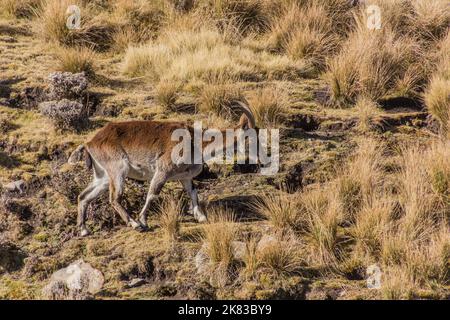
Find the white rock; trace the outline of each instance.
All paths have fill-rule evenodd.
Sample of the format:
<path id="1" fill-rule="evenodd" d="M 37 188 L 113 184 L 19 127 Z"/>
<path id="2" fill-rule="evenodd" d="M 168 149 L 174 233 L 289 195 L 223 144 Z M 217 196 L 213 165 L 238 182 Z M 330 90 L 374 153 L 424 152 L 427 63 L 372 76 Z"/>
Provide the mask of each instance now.
<path id="1" fill-rule="evenodd" d="M 53 300 L 83 300 L 100 291 L 104 283 L 104 278 L 101 272 L 82 260 L 78 260 L 67 267 L 57 271 L 51 276 L 49 284 L 43 289 L 43 294 L 45 298 Z"/>
<path id="2" fill-rule="evenodd" d="M 278 241 L 274 236 L 270 235 L 263 235 L 257 245 L 257 251 L 260 252 L 264 250 L 268 247 L 272 246 L 278 243 Z"/>
<path id="3" fill-rule="evenodd" d="M 21 193 L 23 193 L 25 185 L 25 181 L 23 180 L 17 180 L 19 181 L 14 181 L 7 184 L 3 185 L 3 188 L 10 192 L 14 192 L 18 191 Z"/>

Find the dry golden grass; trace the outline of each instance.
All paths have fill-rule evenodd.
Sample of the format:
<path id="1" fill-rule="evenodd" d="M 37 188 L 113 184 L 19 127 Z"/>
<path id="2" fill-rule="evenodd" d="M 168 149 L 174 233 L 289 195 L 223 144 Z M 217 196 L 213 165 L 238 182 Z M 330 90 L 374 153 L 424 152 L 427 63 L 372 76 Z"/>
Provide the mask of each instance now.
<path id="1" fill-rule="evenodd" d="M 83 72 L 89 77 L 93 77 L 95 74 L 97 56 L 93 50 L 89 48 L 85 47 L 69 48 L 71 47 L 59 47 L 56 51 L 58 63 L 58 70 L 65 72 L 78 73 Z"/>
<path id="2" fill-rule="evenodd" d="M 95 11 L 93 6 L 87 6 L 85 2 L 81 0 L 72 1 L 70 0 L 43 0 L 41 7 L 36 12 L 37 18 L 36 23 L 39 34 L 47 41 L 51 41 L 64 46 L 88 46 L 100 50 L 104 50 L 110 48 L 113 43 L 112 39 L 115 31 L 115 26 L 110 20 L 107 14 Z M 67 10 L 71 5 L 75 5 L 79 7 L 81 17 L 80 28 L 67 28 L 68 15 Z"/>
<path id="3" fill-rule="evenodd" d="M 380 108 L 377 103 L 371 100 L 364 97 L 360 97 L 356 102 L 355 109 L 357 113 L 358 119 L 358 123 L 356 129 L 361 133 L 365 133 L 370 132 L 375 130 L 378 124 L 377 117 L 381 112 Z"/>
<path id="4" fill-rule="evenodd" d="M 382 145 L 374 139 L 368 138 L 364 138 L 358 141 L 358 147 L 355 153 L 349 160 L 343 169 L 339 177 L 335 183 L 336 193 L 343 216 L 346 221 L 354 221 L 354 216 L 365 203 L 370 203 L 380 187 L 382 176 L 381 168 L 383 149 Z"/>
<path id="5" fill-rule="evenodd" d="M 281 240 L 279 239 L 272 241 L 266 245 L 257 252 L 257 258 L 259 266 L 261 269 L 280 275 L 288 275 L 298 271 L 302 263 L 302 258 L 299 250 L 300 248 L 299 244 L 293 238 L 287 237 L 283 237 Z"/>
<path id="6" fill-rule="evenodd" d="M 284 117 L 289 108 L 289 97 L 285 91 L 278 87 L 266 87 L 266 88 L 258 90 L 251 95 L 248 100 L 255 117 L 258 127 L 263 128 L 275 128 L 281 125 Z"/>
<path id="7" fill-rule="evenodd" d="M 295 63 L 285 56 L 277 56 L 264 52 L 255 52 L 226 40 L 229 36 L 213 29 L 202 28 L 198 30 L 186 30 L 166 31 L 155 41 L 142 46 L 130 47 L 126 53 L 123 65 L 123 72 L 127 75 L 134 77 L 139 76 L 144 76 L 157 81 L 161 79 L 172 81 L 176 80 L 183 82 L 202 80 L 207 82 L 218 77 L 234 80 L 239 79 L 243 80 L 291 76 L 299 76 L 303 71 L 303 64 Z"/>
<path id="8" fill-rule="evenodd" d="M 198 1 L 197 7 L 199 7 L 201 12 L 208 16 L 212 16 L 217 21 L 221 24 L 229 23 L 235 27 L 237 31 L 243 34 L 256 33 L 261 33 L 268 29 L 269 17 L 270 12 L 267 12 L 263 1 L 259 0 L 204 0 L 202 1 Z"/>
<path id="9" fill-rule="evenodd" d="M 302 202 L 303 210 L 302 214 L 306 217 L 306 226 L 303 234 L 309 254 L 308 258 L 311 263 L 321 265 L 331 269 L 336 268 L 337 259 L 339 254 L 338 245 L 339 240 L 337 231 L 340 220 L 340 214 L 338 204 L 329 190 L 323 188 L 310 191 L 302 195 Z"/>
<path id="10" fill-rule="evenodd" d="M 180 231 L 180 226 L 182 217 L 183 205 L 182 199 L 168 198 L 170 199 L 165 199 L 161 206 L 159 208 L 159 225 L 163 231 L 165 239 L 168 243 L 174 243 L 177 239 L 179 235 Z"/>
<path id="11" fill-rule="evenodd" d="M 258 250 L 257 252 L 258 246 L 258 242 L 256 238 L 255 237 L 251 237 L 246 243 L 246 247 L 245 254 L 243 258 L 244 264 L 245 265 L 243 271 L 242 269 L 242 273 L 246 279 L 253 279 L 260 265 L 260 261 L 258 257 Z"/>
<path id="12" fill-rule="evenodd" d="M 180 92 L 181 86 L 178 82 L 161 81 L 155 88 L 155 94 L 157 102 L 163 107 L 167 110 L 173 111 L 175 106 L 176 101 Z"/>
<path id="13" fill-rule="evenodd" d="M 430 83 L 424 95 L 424 100 L 427 107 L 429 113 L 439 122 L 440 126 L 441 133 L 443 137 L 447 137 L 449 135 L 450 115 L 450 77 L 447 78 L 439 75 L 432 78 Z"/>
<path id="14" fill-rule="evenodd" d="M 231 112 L 231 108 L 236 101 L 244 101 L 245 99 L 243 96 L 241 91 L 237 85 L 233 84 L 208 84 L 203 87 L 200 93 L 198 107 L 201 112 L 206 114 L 210 113 L 230 119 L 232 115 Z"/>
<path id="15" fill-rule="evenodd" d="M 237 227 L 235 222 L 234 215 L 230 210 L 215 209 L 208 212 L 208 223 L 204 227 L 204 236 L 203 240 L 207 245 L 207 253 L 214 267 L 219 267 L 224 270 L 227 270 L 232 264 L 234 260 L 233 243 L 236 239 L 237 233 Z"/>
<path id="16" fill-rule="evenodd" d="M 39 6 L 42 0 L 0 0 L 0 9 L 1 13 L 6 15 L 9 18 L 31 18 Z"/>
<path id="17" fill-rule="evenodd" d="M 355 103 L 358 96 L 363 95 L 375 101 L 394 95 L 404 94 L 413 95 L 418 83 L 426 77 L 425 65 L 420 67 L 423 57 L 423 53 L 415 41 L 405 36 L 398 36 L 392 31 L 388 29 L 383 29 L 378 33 L 371 32 L 366 29 L 361 29 L 351 34 L 340 53 L 329 61 L 328 70 L 325 76 L 331 87 L 332 101 L 335 105 L 342 106 L 351 103 Z M 416 71 L 414 77 L 411 76 L 412 70 Z"/>
<path id="18" fill-rule="evenodd" d="M 304 223 L 298 204 L 296 200 L 300 195 L 293 195 L 283 192 L 274 192 L 272 193 L 267 193 L 259 197 L 252 205 L 252 209 L 270 222 L 274 230 L 282 234 L 287 231 L 300 229 Z"/>

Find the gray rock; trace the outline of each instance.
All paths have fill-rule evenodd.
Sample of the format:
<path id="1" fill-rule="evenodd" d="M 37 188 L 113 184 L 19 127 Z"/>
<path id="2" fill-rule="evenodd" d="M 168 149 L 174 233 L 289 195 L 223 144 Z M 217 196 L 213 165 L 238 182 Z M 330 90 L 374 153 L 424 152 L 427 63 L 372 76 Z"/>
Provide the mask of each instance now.
<path id="1" fill-rule="evenodd" d="M 143 285 L 146 284 L 146 280 L 141 278 L 135 278 L 128 282 L 127 287 L 128 288 L 135 288 Z"/>
<path id="2" fill-rule="evenodd" d="M 91 298 L 96 293 L 100 291 L 104 283 L 104 278 L 101 272 L 82 260 L 78 260 L 67 267 L 56 271 L 51 277 L 49 282 L 42 291 L 44 298 L 52 300 L 85 300 Z"/>
<path id="3" fill-rule="evenodd" d="M 202 274 L 208 271 L 211 263 L 210 259 L 207 252 L 208 248 L 208 243 L 204 243 L 196 255 L 194 259 L 195 264 L 198 274 Z M 241 241 L 233 241 L 232 245 L 233 247 L 233 254 L 235 259 L 239 261 L 243 261 L 246 253 L 246 244 Z"/>
<path id="4" fill-rule="evenodd" d="M 268 235 L 263 235 L 257 245 L 257 251 L 259 252 L 263 251 L 268 247 L 272 246 L 278 243 L 278 241 L 274 236 Z"/>
<path id="5" fill-rule="evenodd" d="M 16 192 L 23 193 L 23 192 L 25 188 L 25 181 L 23 180 L 17 180 L 19 181 L 14 181 L 4 185 L 3 186 L 4 189 L 10 192 Z"/>

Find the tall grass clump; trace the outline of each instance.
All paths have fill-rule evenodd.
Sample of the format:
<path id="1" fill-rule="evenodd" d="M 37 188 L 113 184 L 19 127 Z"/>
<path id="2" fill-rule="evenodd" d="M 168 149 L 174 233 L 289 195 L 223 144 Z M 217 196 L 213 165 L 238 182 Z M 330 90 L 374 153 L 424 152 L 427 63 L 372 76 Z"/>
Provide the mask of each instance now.
<path id="1" fill-rule="evenodd" d="M 377 194 L 382 182 L 382 170 L 381 172 L 383 148 L 376 140 L 364 138 L 358 141 L 358 146 L 356 151 L 342 170 L 340 176 L 336 179 L 334 187 L 339 204 L 343 219 L 347 222 L 354 222 L 355 215 L 361 208 L 365 204 L 370 203 Z"/>
<path id="2" fill-rule="evenodd" d="M 277 275 L 288 275 L 294 273 L 299 270 L 303 260 L 301 256 L 300 244 L 291 236 L 284 236 L 279 239 L 275 239 L 262 247 L 257 253 L 257 258 L 259 263 L 259 267 L 266 272 L 268 271 Z"/>
<path id="3" fill-rule="evenodd" d="M 257 90 L 249 99 L 249 104 L 255 116 L 257 124 L 260 128 L 271 128 L 278 127 L 282 122 L 289 107 L 289 98 L 286 92 L 280 88 L 276 87 L 268 87 Z"/>
<path id="4" fill-rule="evenodd" d="M 115 30 L 115 25 L 110 22 L 106 14 L 103 14 L 93 11 L 92 7 L 86 5 L 84 1 L 78 0 L 74 1 L 68 0 L 43 0 L 42 5 L 36 12 L 37 18 L 36 22 L 38 26 L 38 30 L 40 34 L 45 40 L 54 42 L 64 46 L 88 46 L 100 50 L 104 50 L 109 48 L 113 42 L 112 40 Z M 81 13 L 81 17 L 80 28 L 67 28 L 67 22 L 69 15 L 66 10 L 72 5 L 79 6 Z"/>
<path id="5" fill-rule="evenodd" d="M 233 245 L 233 241 L 235 241 L 237 234 L 237 228 L 234 217 L 234 214 L 228 210 L 216 209 L 209 213 L 208 217 L 209 221 L 204 227 L 204 235 L 203 240 L 207 247 L 207 254 L 211 261 L 213 269 L 218 268 L 226 272 L 232 265 L 234 261 Z"/>
<path id="6" fill-rule="evenodd" d="M 34 12 L 38 9 L 40 4 L 41 4 L 41 0 L 2 0 L 0 3 L 0 8 L 2 12 L 6 14 L 7 17 L 12 18 L 33 18 Z"/>
<path id="7" fill-rule="evenodd" d="M 171 199 L 165 199 L 159 208 L 159 224 L 164 234 L 165 239 L 170 243 L 174 243 L 177 239 L 179 235 L 180 231 L 180 226 L 182 217 L 183 203 L 181 199 L 169 198 Z"/>
<path id="8" fill-rule="evenodd" d="M 85 47 L 79 47 L 75 48 L 67 47 L 61 47 L 56 50 L 57 59 L 58 61 L 58 67 L 59 71 L 75 73 L 79 73 L 83 72 L 89 77 L 93 77 L 95 73 L 96 54 L 92 49 Z"/>
<path id="9" fill-rule="evenodd" d="M 349 30 L 351 23 L 351 9 L 347 3 L 343 1 L 334 1 L 330 3 L 326 1 L 311 1 L 304 4 L 296 3 L 289 5 L 283 5 L 282 14 L 274 19 L 268 37 L 268 48 L 275 51 L 286 53 L 294 59 L 304 59 L 315 68 L 320 71 L 325 67 L 326 58 L 334 53 L 339 47 L 345 37 L 346 30 Z"/>
<path id="10" fill-rule="evenodd" d="M 126 50 L 129 45 L 141 43 L 154 39 L 158 36 L 160 31 L 169 20 L 173 17 L 175 8 L 173 3 L 168 0 L 144 1 L 146 0 L 116 0 L 113 5 L 112 18 L 115 22 L 117 26 L 117 31 L 114 36 L 114 42 L 113 47 L 119 51 Z"/>
<path id="11" fill-rule="evenodd" d="M 262 33 L 267 30 L 269 23 L 269 12 L 266 11 L 266 7 L 264 1 L 258 0 L 204 0 L 198 2 L 197 9 L 204 14 L 212 17 L 217 23 L 220 28 L 227 24 L 231 24 L 237 31 L 243 35 L 251 33 Z"/>
<path id="12" fill-rule="evenodd" d="M 297 233 L 304 239 L 309 263 L 313 265 L 319 265 L 333 270 L 337 265 L 339 257 L 339 247 L 338 226 L 340 222 L 340 214 L 335 197 L 331 193 L 329 188 L 322 188 L 320 189 L 313 189 L 301 194 L 300 214 L 305 220 L 305 227 Z"/>
<path id="13" fill-rule="evenodd" d="M 208 84 L 204 85 L 199 95 L 199 103 L 198 107 L 201 112 L 206 114 L 211 113 L 215 115 L 225 117 L 223 118 L 229 119 L 233 116 L 232 112 L 232 108 L 236 101 L 244 101 L 245 99 L 239 87 L 234 84 L 224 83 L 222 84 Z"/>
<path id="14" fill-rule="evenodd" d="M 377 117 L 381 112 L 380 108 L 377 103 L 365 97 L 358 97 L 355 107 L 357 113 L 358 121 L 356 129 L 361 133 L 367 133 L 372 131 L 376 128 L 377 124 Z"/>
<path id="15" fill-rule="evenodd" d="M 331 59 L 328 64 L 328 72 L 324 75 L 331 88 L 331 102 L 337 106 L 344 106 L 355 103 L 358 96 L 363 95 L 375 101 L 392 96 L 406 95 L 413 96 L 417 95 L 416 89 L 426 78 L 426 65 L 421 65 L 424 53 L 413 39 L 403 36 L 398 36 L 392 31 L 385 29 L 374 32 L 359 28 L 357 32 L 352 33 L 339 54 Z"/>
<path id="16" fill-rule="evenodd" d="M 252 205 L 253 210 L 270 222 L 275 231 L 282 234 L 291 230 L 298 230 L 304 223 L 303 218 L 300 214 L 300 211 L 296 199 L 297 195 L 294 196 L 284 192 L 279 192 L 275 193 L 267 193 L 259 197 Z"/>

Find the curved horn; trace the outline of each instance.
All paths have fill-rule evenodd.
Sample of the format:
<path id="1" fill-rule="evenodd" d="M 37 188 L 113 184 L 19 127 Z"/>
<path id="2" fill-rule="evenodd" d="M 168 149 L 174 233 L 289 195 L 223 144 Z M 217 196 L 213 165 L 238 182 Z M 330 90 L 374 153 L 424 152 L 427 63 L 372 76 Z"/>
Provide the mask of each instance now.
<path id="1" fill-rule="evenodd" d="M 253 129 L 256 128 L 256 123 L 255 118 L 253 113 L 249 107 L 248 104 L 246 104 L 240 101 L 236 101 L 236 104 L 238 108 L 242 111 L 244 117 L 244 115 L 247 117 L 248 121 L 249 128 Z M 242 123 L 242 118 L 241 121 Z"/>

